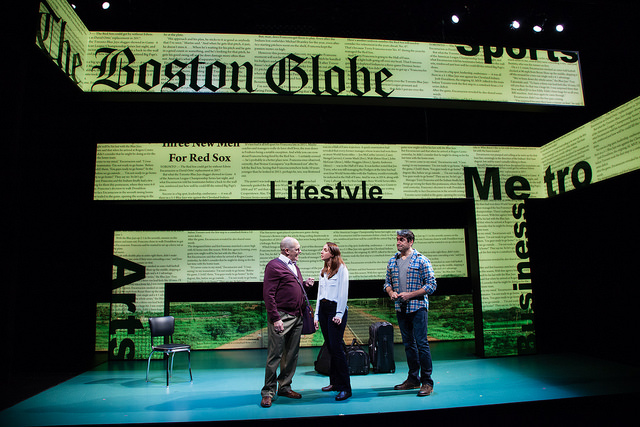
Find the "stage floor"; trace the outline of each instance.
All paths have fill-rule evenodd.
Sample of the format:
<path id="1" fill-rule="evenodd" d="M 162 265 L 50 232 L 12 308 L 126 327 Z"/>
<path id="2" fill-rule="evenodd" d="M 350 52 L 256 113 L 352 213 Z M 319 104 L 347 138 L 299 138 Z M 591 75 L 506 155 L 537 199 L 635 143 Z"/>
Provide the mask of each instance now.
<path id="1" fill-rule="evenodd" d="M 299 400 L 278 398 L 269 409 L 260 407 L 260 390 L 263 384 L 265 352 L 260 350 L 201 351 L 192 353 L 193 384 L 189 380 L 185 355 L 176 355 L 172 384 L 166 388 L 163 361 L 152 361 L 149 383 L 145 381 L 146 361 L 106 362 L 0 412 L 0 425 L 4 427 L 21 426 L 153 424 L 199 422 L 220 424 L 281 423 L 282 419 L 303 418 L 304 425 L 351 423 L 355 417 L 378 423 L 424 416 L 425 423 L 438 418 L 453 421 L 461 414 L 476 425 L 530 425 L 526 420 L 541 420 L 541 410 L 552 424 L 565 418 L 599 422 L 604 418 L 616 425 L 637 425 L 637 419 L 626 418 L 629 400 L 636 401 L 640 367 L 571 354 L 479 359 L 472 355 L 472 343 L 432 343 L 434 363 L 434 393 L 428 397 L 416 397 L 416 391 L 395 391 L 392 387 L 406 379 L 407 366 L 403 359 L 396 359 L 397 370 L 392 374 L 372 374 L 352 377 L 353 397 L 343 402 L 335 402 L 333 393 L 322 392 L 320 388 L 328 384 L 328 378 L 315 372 L 313 365 L 318 349 L 302 349 L 293 387 L 304 396 Z M 395 347 L 396 358 L 403 353 L 402 347 Z M 473 412 L 471 408 L 484 408 L 484 412 Z"/>

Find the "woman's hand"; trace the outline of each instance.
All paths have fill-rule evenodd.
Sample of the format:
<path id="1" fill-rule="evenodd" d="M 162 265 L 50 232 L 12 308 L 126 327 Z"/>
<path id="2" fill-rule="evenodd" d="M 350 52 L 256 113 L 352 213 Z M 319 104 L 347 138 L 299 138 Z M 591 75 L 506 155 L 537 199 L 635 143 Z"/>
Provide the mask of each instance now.
<path id="1" fill-rule="evenodd" d="M 333 317 L 332 321 L 336 324 L 339 325 L 341 324 L 341 318 L 337 317 Z"/>

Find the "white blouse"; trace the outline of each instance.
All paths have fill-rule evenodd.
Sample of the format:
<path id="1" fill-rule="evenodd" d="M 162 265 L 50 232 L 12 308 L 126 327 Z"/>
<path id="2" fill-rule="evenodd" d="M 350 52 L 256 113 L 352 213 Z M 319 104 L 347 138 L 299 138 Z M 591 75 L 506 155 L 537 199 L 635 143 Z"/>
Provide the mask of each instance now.
<path id="1" fill-rule="evenodd" d="M 349 280 L 349 275 L 348 270 L 344 264 L 341 264 L 337 273 L 330 278 L 320 275 L 315 314 L 315 320 L 318 321 L 318 312 L 320 301 L 324 299 L 337 302 L 336 317 L 342 319 L 347 307 Z"/>

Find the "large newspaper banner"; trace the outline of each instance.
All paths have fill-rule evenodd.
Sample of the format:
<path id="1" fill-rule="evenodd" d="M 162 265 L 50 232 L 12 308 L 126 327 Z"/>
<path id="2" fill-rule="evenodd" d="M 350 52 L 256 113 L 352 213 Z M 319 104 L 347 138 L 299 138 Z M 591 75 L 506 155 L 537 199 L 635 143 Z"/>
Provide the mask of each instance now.
<path id="1" fill-rule="evenodd" d="M 143 326 L 149 316 L 165 315 L 165 284 L 201 284 L 217 295 L 244 294 L 239 301 L 173 304 L 171 314 L 182 322 L 184 310 L 199 312 L 189 315 L 180 332 L 189 336 L 189 341 L 195 349 L 266 348 L 266 320 L 262 301 L 250 301 L 247 292 L 260 295 L 265 265 L 279 254 L 279 243 L 285 235 L 295 236 L 303 249 L 297 263 L 305 277 L 314 277 L 317 281 L 323 264 L 319 257 L 320 250 L 327 241 L 338 242 L 348 268 L 350 281 L 376 281 L 374 287 L 382 300 L 386 264 L 395 251 L 395 230 L 381 229 L 316 230 L 287 230 L 247 230 L 117 231 L 114 236 L 114 280 L 118 280 L 118 271 L 129 270 L 120 278 L 133 277 L 133 281 L 114 288 L 111 315 L 112 323 L 118 322 L 111 335 L 112 356 L 124 352 L 128 357 L 143 358 L 148 355 L 149 337 Z M 415 229 L 416 249 L 427 254 L 437 270 L 438 278 L 467 277 L 467 257 L 464 229 Z M 376 318 L 378 310 L 388 314 L 391 303 L 382 308 L 377 301 L 360 301 L 350 298 L 347 334 L 363 342 L 367 342 L 369 326 Z M 322 345 L 321 333 L 304 337 L 302 345 Z M 431 335 L 440 336 L 432 327 Z M 145 273 L 136 276 L 135 271 Z"/>
<path id="2" fill-rule="evenodd" d="M 98 144 L 94 200 L 316 200 L 447 199 L 476 198 L 476 215 L 482 303 L 484 317 L 485 355 L 494 355 L 532 352 L 534 343 L 528 335 L 533 335 L 531 306 L 520 308 L 520 298 L 530 294 L 530 273 L 525 232 L 524 200 L 529 197 L 545 197 L 540 183 L 542 174 L 540 148 L 400 145 L 393 144 L 223 143 L 200 143 Z M 385 245 L 387 260 L 380 260 L 377 277 L 383 280 L 382 268 L 388 259 L 388 235 L 379 235 L 380 243 Z M 431 256 L 434 248 L 426 247 L 425 255 Z M 175 274 L 186 274 L 179 268 L 175 268 Z M 225 268 L 218 266 L 215 270 L 219 273 Z M 164 278 L 171 283 L 175 278 Z"/>
<path id="3" fill-rule="evenodd" d="M 540 148 L 353 144 L 242 144 L 234 143 L 98 144 L 94 200 L 255 200 L 444 199 L 475 198 L 483 325 L 484 351 L 486 356 L 535 353 L 535 333 L 524 201 L 530 197 L 550 197 L 640 168 L 640 97 Z M 155 244 L 151 233 L 142 239 L 138 233 L 116 234 L 115 253 L 120 257 L 144 261 L 135 247 L 152 245 L 144 251 L 151 257 L 159 247 L 175 246 L 181 249 L 163 261 L 174 261 L 158 270 L 148 270 L 160 282 L 216 281 L 214 275 L 226 271 L 221 262 L 213 268 L 206 261 L 201 272 L 197 266 L 207 258 L 199 255 L 200 231 L 180 235 L 162 236 Z M 464 268 L 459 261 L 463 253 L 454 248 L 450 258 L 439 258 L 434 264 L 438 275 L 459 274 Z M 387 240 L 387 234 L 361 230 L 370 242 Z M 159 304 L 164 297 L 157 293 L 137 301 L 141 304 Z M 273 244 L 274 237 L 257 245 L 241 235 L 253 249 Z M 225 276 L 229 282 L 241 271 L 232 267 Z M 250 271 L 241 270 L 255 280 L 259 277 L 255 267 Z M 427 246 L 424 250 L 428 256 L 443 249 Z M 463 245 L 456 233 L 445 238 Z M 133 293 L 126 287 L 131 285 L 120 286 L 118 292 Z M 188 270 L 179 263 L 191 258 Z M 114 264 L 115 274 L 127 266 Z"/>
<path id="4" fill-rule="evenodd" d="M 462 100 L 547 105 L 584 106 L 579 57 L 578 52 L 497 46 L 478 46 L 388 40 L 236 34 L 200 34 L 113 32 L 88 32 L 65 0 L 46 0 L 41 3 L 40 28 L 36 43 L 47 53 L 57 52 L 54 45 L 73 52 L 71 64 L 63 65 L 58 54 L 52 56 L 84 92 L 227 94 L 301 96 L 309 96 L 422 100 Z"/>
<path id="5" fill-rule="evenodd" d="M 82 89 L 85 81 L 87 51 L 90 32 L 82 22 L 68 2 L 64 0 L 50 0 L 41 2 L 39 6 L 39 26 L 36 35 L 36 44 L 58 67 L 68 77 Z"/>

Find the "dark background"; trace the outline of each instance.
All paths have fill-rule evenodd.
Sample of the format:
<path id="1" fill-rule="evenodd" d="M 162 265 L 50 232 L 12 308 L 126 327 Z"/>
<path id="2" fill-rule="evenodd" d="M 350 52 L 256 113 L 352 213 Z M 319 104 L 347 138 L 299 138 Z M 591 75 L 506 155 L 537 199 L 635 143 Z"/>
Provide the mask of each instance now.
<path id="1" fill-rule="evenodd" d="M 165 96 L 107 96 L 81 92 L 35 47 L 38 1 L 22 0 L 12 5 L 4 17 L 3 100 L 6 121 L 3 178 L 9 213 L 5 289 L 2 314 L 3 336 L 11 345 L 2 355 L 10 384 L 19 383 L 31 394 L 95 363 L 95 303 L 110 300 L 112 232 L 122 221 L 134 228 L 157 224 L 171 228 L 185 228 L 185 212 L 174 203 L 118 204 L 106 206 L 92 201 L 96 143 L 101 142 L 130 142 L 221 141 L 230 142 L 343 142 L 526 146 L 539 147 L 640 95 L 636 19 L 640 14 L 640 1 L 413 2 L 327 2 L 245 1 L 220 10 L 219 2 L 172 1 L 115 1 L 108 12 L 83 7 L 76 10 L 90 30 L 292 34 L 368 38 L 576 50 L 580 52 L 585 101 L 585 107 L 534 107 L 489 103 L 424 102 L 411 104 L 375 102 L 356 103 L 331 99 L 311 102 L 268 97 L 221 103 L 215 97 L 172 98 Z M 638 188 L 637 172 L 619 180 L 611 180 L 544 201 L 532 201 L 529 215 L 532 270 L 536 287 L 536 318 L 540 351 L 578 351 L 606 358 L 609 348 L 615 355 L 634 327 L 629 311 L 632 262 L 638 250 L 622 244 L 639 240 L 633 212 L 633 200 Z M 526 16 L 542 14 L 567 17 L 566 32 L 558 36 L 549 31 L 539 35 L 502 29 L 511 4 L 520 7 Z M 450 6 L 465 9 L 470 22 L 455 29 L 447 23 Z M 190 207 L 204 217 L 216 218 L 225 209 L 221 204 L 203 203 Z M 252 218 L 250 208 L 227 224 L 241 229 Z M 591 271 L 600 259 L 604 265 L 597 271 L 609 277 L 585 273 L 574 287 L 576 274 Z M 603 313 L 625 317 L 603 327 Z M 13 396 L 3 396 L 3 403 L 20 397 L 21 391 L 7 387 Z M 360 216 L 357 208 L 346 214 Z M 567 264 L 577 273 L 565 272 Z"/>
<path id="2" fill-rule="evenodd" d="M 538 349 L 541 353 L 562 352 L 574 352 L 638 365 L 639 361 L 636 334 L 640 289 L 637 270 L 640 223 L 637 218 L 637 196 L 640 183 L 640 171 L 636 171 L 566 193 L 560 197 L 527 200 L 526 206 L 530 248 L 536 334 Z"/>

